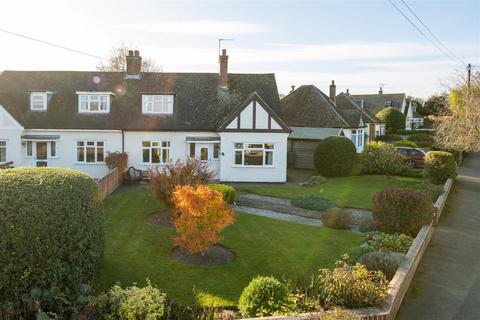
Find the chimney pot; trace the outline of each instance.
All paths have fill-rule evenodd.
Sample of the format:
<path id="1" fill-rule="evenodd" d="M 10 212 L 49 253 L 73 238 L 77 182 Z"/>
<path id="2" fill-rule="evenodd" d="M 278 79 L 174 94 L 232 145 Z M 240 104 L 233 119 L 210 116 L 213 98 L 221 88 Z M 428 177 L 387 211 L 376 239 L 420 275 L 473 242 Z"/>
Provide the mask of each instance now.
<path id="1" fill-rule="evenodd" d="M 379 94 L 383 94 L 383 89 L 384 88 L 380 87 L 378 93 Z"/>
<path id="2" fill-rule="evenodd" d="M 220 67 L 219 78 L 219 85 L 222 87 L 227 87 L 228 85 L 228 56 L 226 50 L 227 49 L 222 49 L 222 55 L 220 55 L 219 60 Z"/>
<path id="3" fill-rule="evenodd" d="M 349 96 L 350 94 L 348 87 L 346 90 L 346 95 Z"/>
<path id="4" fill-rule="evenodd" d="M 292 84 L 290 93 L 294 91 L 295 89 L 295 85 L 293 85 Z"/>
<path id="5" fill-rule="evenodd" d="M 332 82 L 330 86 L 330 100 L 335 103 L 336 99 L 336 86 L 334 82 L 334 80 L 332 80 Z"/>
<path id="6" fill-rule="evenodd" d="M 140 55 L 138 50 L 132 51 L 134 50 L 129 50 L 126 59 L 126 70 L 125 79 L 140 79 L 140 78 L 142 59 Z"/>

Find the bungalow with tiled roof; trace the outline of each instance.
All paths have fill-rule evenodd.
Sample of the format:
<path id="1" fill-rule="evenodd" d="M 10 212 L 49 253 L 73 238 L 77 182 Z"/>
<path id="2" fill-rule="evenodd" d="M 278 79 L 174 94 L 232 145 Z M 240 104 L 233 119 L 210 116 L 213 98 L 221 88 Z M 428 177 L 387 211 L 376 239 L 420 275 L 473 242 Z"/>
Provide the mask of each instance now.
<path id="1" fill-rule="evenodd" d="M 336 86 L 333 80 L 330 89 L 330 95 L 328 96 L 313 85 L 302 85 L 281 100 L 281 115 L 292 131 L 289 137 L 289 143 L 288 147 L 290 164 L 297 168 L 313 169 L 313 153 L 318 142 L 330 136 L 342 135 L 352 140 L 358 152 L 362 152 L 365 144 L 370 138 L 384 134 L 384 123 L 369 112 L 356 105 L 345 92 L 336 96 Z"/>
<path id="2" fill-rule="evenodd" d="M 220 73 L 153 73 L 141 71 L 141 58 L 138 51 L 130 51 L 127 57 L 127 72 L 26 71 L 5 71 L 0 73 L 0 164 L 12 161 L 15 166 L 39 166 L 64 167 L 81 170 L 97 179 L 107 173 L 105 158 L 108 152 L 127 152 L 129 160 L 128 165 L 143 170 L 153 169 L 167 162 L 190 157 L 196 157 L 209 163 L 220 181 L 234 181 L 286 182 L 287 140 L 290 130 L 278 114 L 280 110 L 279 96 L 274 74 L 228 74 L 228 57 L 223 49 L 220 60 Z"/>

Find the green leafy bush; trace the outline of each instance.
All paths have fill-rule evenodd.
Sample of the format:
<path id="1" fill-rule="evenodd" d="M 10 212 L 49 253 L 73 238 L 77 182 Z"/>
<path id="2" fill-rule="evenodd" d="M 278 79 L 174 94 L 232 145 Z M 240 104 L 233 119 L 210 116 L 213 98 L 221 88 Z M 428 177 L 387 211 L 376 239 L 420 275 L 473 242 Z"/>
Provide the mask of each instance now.
<path id="1" fill-rule="evenodd" d="M 363 233 L 373 231 L 375 230 L 375 228 L 372 215 L 371 217 L 370 215 L 363 217 L 362 217 L 360 221 L 359 227 L 359 231 Z"/>
<path id="2" fill-rule="evenodd" d="M 443 151 L 431 151 L 427 153 L 425 159 L 425 175 L 428 180 L 435 184 L 441 184 L 445 183 L 447 179 L 456 177 L 457 171 L 457 166 L 454 155 L 450 153 Z"/>
<path id="3" fill-rule="evenodd" d="M 99 308 L 102 319 L 109 320 L 160 320 L 167 313 L 166 302 L 166 294 L 151 285 L 150 281 L 147 278 L 147 286 L 142 288 L 134 286 L 130 287 L 124 289 L 117 285 L 113 287 L 106 293 L 99 297 Z"/>
<path id="4" fill-rule="evenodd" d="M 365 266 L 368 270 L 373 271 L 380 271 L 386 276 L 387 280 L 391 280 L 405 258 L 403 254 L 396 252 L 386 252 L 378 251 L 376 252 L 367 253 L 361 257 L 359 262 Z"/>
<path id="5" fill-rule="evenodd" d="M 223 197 L 224 201 L 230 204 L 234 204 L 236 200 L 237 194 L 237 192 L 235 188 L 231 186 L 223 184 L 209 184 L 208 187 L 221 193 Z"/>
<path id="6" fill-rule="evenodd" d="M 424 133 L 416 133 L 409 136 L 408 135 L 408 140 L 415 142 L 419 147 L 430 147 L 434 145 L 435 141 L 434 137 L 430 134 Z"/>
<path id="7" fill-rule="evenodd" d="M 399 147 L 405 147 L 418 148 L 418 145 L 414 142 L 407 140 L 399 140 L 394 143 L 394 146 Z"/>
<path id="8" fill-rule="evenodd" d="M 377 141 L 388 142 L 393 142 L 401 140 L 403 140 L 403 138 L 401 135 L 395 134 L 386 134 L 384 135 L 375 137 L 376 142 Z"/>
<path id="9" fill-rule="evenodd" d="M 363 174 L 379 174 L 396 175 L 401 173 L 405 168 L 405 158 L 396 151 L 393 145 L 382 142 L 372 141 L 365 148 L 362 156 L 363 158 Z"/>
<path id="10" fill-rule="evenodd" d="M 334 269 L 321 269 L 318 278 L 318 283 L 320 295 L 320 304 L 327 308 L 337 307 L 356 308 L 370 307 L 378 304 L 386 298 L 387 294 L 388 283 L 383 273 L 379 271 L 368 271 L 365 266 L 358 264 L 354 266 L 349 266 L 343 263 L 338 263 L 338 267 Z"/>
<path id="11" fill-rule="evenodd" d="M 287 302 L 288 296 L 288 291 L 285 285 L 273 277 L 263 277 L 259 276 L 252 279 L 248 285 L 243 291 L 240 297 L 238 306 L 241 314 L 246 317 L 255 317 L 273 315 L 278 314 L 284 307 Z"/>
<path id="12" fill-rule="evenodd" d="M 404 114 L 400 111 L 391 107 L 389 107 L 382 110 L 376 114 L 376 117 L 385 122 L 386 132 L 388 134 L 394 134 L 398 132 L 396 131 L 404 130 L 406 125 L 406 118 Z"/>
<path id="13" fill-rule="evenodd" d="M 99 201 L 97 184 L 85 174 L 74 170 L 54 168 L 18 168 L 9 170 L 0 170 L 0 303 L 10 301 L 19 301 L 24 293 L 28 293 L 33 288 L 67 287 L 76 290 L 84 283 L 88 283 L 98 270 L 103 254 L 104 233 L 103 216 Z"/>
<path id="14" fill-rule="evenodd" d="M 335 229 L 350 229 L 353 222 L 352 214 L 343 208 L 331 208 L 322 214 L 321 219 L 324 225 L 327 227 Z"/>
<path id="15" fill-rule="evenodd" d="M 357 155 L 355 146 L 351 140 L 345 137 L 337 136 L 331 136 L 320 142 L 317 146 L 314 155 L 314 162 L 316 170 L 324 177 L 333 177 L 346 176 L 350 175 L 354 167 Z"/>
<path id="16" fill-rule="evenodd" d="M 346 264 L 350 265 L 354 265 L 359 261 L 360 257 L 367 253 L 376 251 L 377 250 L 373 247 L 365 243 L 363 243 L 359 246 L 353 247 L 349 249 L 348 249 L 346 253 L 342 255 L 341 260 L 345 262 Z"/>
<path id="17" fill-rule="evenodd" d="M 317 195 L 307 195 L 305 196 L 300 196 L 295 198 L 291 200 L 291 204 L 300 208 L 319 211 L 323 211 L 336 207 L 336 204 L 325 198 L 321 196 Z"/>
<path id="18" fill-rule="evenodd" d="M 387 188 L 375 194 L 373 198 L 374 205 L 373 214 L 374 222 L 376 229 L 388 233 L 404 233 L 415 237 L 422 225 L 430 223 L 432 218 L 432 203 L 429 196 L 421 192 L 407 189 L 393 188 Z"/>
<path id="19" fill-rule="evenodd" d="M 363 242 L 367 245 L 371 247 L 376 251 L 391 252 L 398 252 L 406 255 L 412 244 L 414 239 L 408 235 L 402 234 L 390 234 L 384 233 L 377 231 L 373 231 L 368 233 L 364 236 Z"/>
<path id="20" fill-rule="evenodd" d="M 301 184 L 302 187 L 312 187 L 321 185 L 327 182 L 328 180 L 328 179 L 322 176 L 313 176 L 309 178 L 309 179 L 302 183 Z"/>

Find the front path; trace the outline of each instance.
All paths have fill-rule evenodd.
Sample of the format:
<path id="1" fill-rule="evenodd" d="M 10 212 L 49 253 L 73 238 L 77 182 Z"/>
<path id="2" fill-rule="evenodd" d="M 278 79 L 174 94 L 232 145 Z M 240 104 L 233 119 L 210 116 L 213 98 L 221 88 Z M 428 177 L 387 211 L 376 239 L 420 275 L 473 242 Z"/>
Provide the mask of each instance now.
<path id="1" fill-rule="evenodd" d="M 426 252 L 398 314 L 396 319 L 466 319 L 480 319 L 480 152 L 467 158 L 456 180 L 445 211 L 435 232 L 429 247 Z"/>

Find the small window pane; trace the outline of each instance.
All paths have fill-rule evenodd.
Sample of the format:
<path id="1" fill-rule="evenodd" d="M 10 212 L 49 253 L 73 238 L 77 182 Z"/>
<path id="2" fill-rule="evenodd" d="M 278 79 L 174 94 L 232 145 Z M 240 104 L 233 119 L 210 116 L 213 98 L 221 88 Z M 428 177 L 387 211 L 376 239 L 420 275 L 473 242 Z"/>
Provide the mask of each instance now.
<path id="1" fill-rule="evenodd" d="M 95 147 L 91 147 L 87 146 L 86 155 L 86 162 L 89 163 L 94 163 L 95 161 Z"/>
<path id="2" fill-rule="evenodd" d="M 163 149 L 162 156 L 162 162 L 165 163 L 169 162 L 170 159 L 169 152 L 171 150 L 167 149 Z"/>
<path id="3" fill-rule="evenodd" d="M 51 143 L 50 141 L 50 153 L 51 157 L 56 157 L 56 142 L 52 141 Z"/>
<path id="4" fill-rule="evenodd" d="M 209 157 L 208 152 L 208 148 L 204 147 L 202 149 L 201 147 L 200 154 L 200 160 L 205 161 L 207 161 Z"/>
<path id="5" fill-rule="evenodd" d="M 218 159 L 219 158 L 220 148 L 220 144 L 218 143 L 214 143 L 213 150 L 213 157 L 214 159 Z"/>
<path id="6" fill-rule="evenodd" d="M 263 144 L 250 144 L 246 147 L 251 148 L 259 148 L 259 149 L 263 148 Z"/>
<path id="7" fill-rule="evenodd" d="M 77 161 L 79 162 L 83 162 L 85 161 L 84 156 L 84 148 L 82 147 L 77 147 Z"/>
<path id="8" fill-rule="evenodd" d="M 170 147 L 170 142 L 168 141 L 164 142 L 162 142 L 162 147 Z"/>
<path id="9" fill-rule="evenodd" d="M 32 156 L 33 154 L 33 142 L 31 141 L 27 141 L 27 156 Z"/>
<path id="10" fill-rule="evenodd" d="M 143 149 L 143 163 L 150 163 L 150 150 L 148 149 Z"/>
<path id="11" fill-rule="evenodd" d="M 104 142 L 99 142 L 97 148 L 97 162 L 103 162 L 104 160 L 104 152 L 103 143 Z M 101 145 L 99 144 L 101 143 Z"/>
<path id="12" fill-rule="evenodd" d="M 272 144 L 265 144 L 265 149 L 274 149 L 274 145 Z"/>
<path id="13" fill-rule="evenodd" d="M 238 165 L 242 165 L 242 151 L 235 151 L 235 164 Z"/>
<path id="14" fill-rule="evenodd" d="M 273 151 L 266 151 L 265 156 L 265 165 L 273 165 Z"/>
<path id="15" fill-rule="evenodd" d="M 189 146 L 189 154 L 191 158 L 194 158 L 195 156 L 195 143 L 190 143 Z"/>
<path id="16" fill-rule="evenodd" d="M 142 143 L 142 147 L 150 147 L 150 142 L 148 141 L 143 141 Z"/>
<path id="17" fill-rule="evenodd" d="M 155 163 L 160 163 L 160 148 L 152 148 L 152 161 L 150 162 Z"/>
<path id="18" fill-rule="evenodd" d="M 263 150 L 246 150 L 245 152 L 244 161 L 244 165 L 249 166 L 262 166 L 263 164 Z"/>
<path id="19" fill-rule="evenodd" d="M 235 143 L 234 146 L 235 149 L 243 149 L 243 143 Z"/>
<path id="20" fill-rule="evenodd" d="M 0 162 L 6 162 L 6 141 L 0 141 Z"/>
<path id="21" fill-rule="evenodd" d="M 151 142 L 151 145 L 156 147 L 160 146 L 160 142 Z"/>

